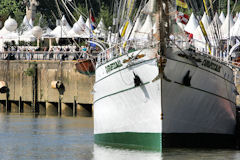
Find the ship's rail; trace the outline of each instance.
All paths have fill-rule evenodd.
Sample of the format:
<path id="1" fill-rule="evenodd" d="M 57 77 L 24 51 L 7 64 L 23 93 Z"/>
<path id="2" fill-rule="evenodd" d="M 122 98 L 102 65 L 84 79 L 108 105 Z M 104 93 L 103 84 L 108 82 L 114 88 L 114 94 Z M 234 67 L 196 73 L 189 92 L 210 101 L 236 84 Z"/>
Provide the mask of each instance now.
<path id="1" fill-rule="evenodd" d="M 146 41 L 140 41 L 130 40 L 128 41 L 114 45 L 114 46 L 109 48 L 98 54 L 97 59 L 97 66 L 101 66 L 101 65 L 106 63 L 121 56 L 126 55 L 127 55 L 132 52 L 139 50 L 156 47 L 156 45 L 160 42 Z"/>

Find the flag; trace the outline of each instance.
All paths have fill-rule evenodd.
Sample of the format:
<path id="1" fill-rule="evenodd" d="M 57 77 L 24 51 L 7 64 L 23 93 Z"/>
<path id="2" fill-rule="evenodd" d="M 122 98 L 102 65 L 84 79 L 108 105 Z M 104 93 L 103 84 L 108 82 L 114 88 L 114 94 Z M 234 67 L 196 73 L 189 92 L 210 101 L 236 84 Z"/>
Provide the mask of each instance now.
<path id="1" fill-rule="evenodd" d="M 176 5 L 182 8 L 186 8 L 184 9 L 188 8 L 188 6 L 186 2 L 184 1 L 186 0 L 176 0 Z"/>
<path id="2" fill-rule="evenodd" d="M 189 17 L 188 15 L 183 13 L 184 12 L 177 12 L 177 21 L 182 23 L 186 25 L 188 23 Z"/>
<path id="3" fill-rule="evenodd" d="M 91 8 L 89 12 L 89 16 L 90 22 L 91 30 L 94 30 L 96 27 L 96 22 L 94 17 L 92 13 L 92 9 Z"/>

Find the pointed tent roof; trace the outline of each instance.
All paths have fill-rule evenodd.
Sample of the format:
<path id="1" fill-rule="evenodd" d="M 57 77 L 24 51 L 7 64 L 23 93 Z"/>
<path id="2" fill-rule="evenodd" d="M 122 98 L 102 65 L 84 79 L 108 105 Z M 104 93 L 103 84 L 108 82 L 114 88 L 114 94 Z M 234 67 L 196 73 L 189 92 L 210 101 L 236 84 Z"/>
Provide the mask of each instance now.
<path id="1" fill-rule="evenodd" d="M 106 38 L 104 37 L 106 37 L 106 33 L 107 33 L 106 27 L 104 23 L 102 17 L 97 27 L 94 31 L 96 32 L 100 32 L 100 37 Z"/>
<path id="2" fill-rule="evenodd" d="M 188 22 L 185 28 L 183 29 L 187 32 L 193 34 L 197 27 L 198 27 L 198 23 L 196 18 L 194 14 L 192 13 Z"/>
<path id="3" fill-rule="evenodd" d="M 223 24 L 226 18 L 223 12 L 222 11 L 219 17 L 219 18 L 222 23 Z"/>
<path id="4" fill-rule="evenodd" d="M 85 23 L 85 22 L 82 15 L 81 14 L 77 22 L 81 23 Z"/>
<path id="5" fill-rule="evenodd" d="M 213 20 L 210 25 L 212 24 L 216 24 L 220 27 L 222 24 L 221 20 L 220 20 L 217 12 L 216 12 L 214 17 Z"/>
<path id="6" fill-rule="evenodd" d="M 33 25 L 33 20 L 31 18 L 29 21 L 30 26 L 33 28 L 34 24 Z"/>
<path id="7" fill-rule="evenodd" d="M 66 15 L 63 15 L 61 21 L 63 26 L 64 26 L 69 30 L 71 30 L 71 27 L 68 22 L 65 16 Z"/>
<path id="8" fill-rule="evenodd" d="M 207 33 L 211 35 L 209 36 L 212 36 L 212 33 L 216 33 L 212 31 L 217 27 L 219 30 L 222 24 L 217 13 L 218 12 L 216 12 L 214 17 L 208 28 Z"/>
<path id="9" fill-rule="evenodd" d="M 194 43 L 195 47 L 201 49 L 205 48 L 206 44 L 205 45 L 206 41 L 204 37 L 201 29 L 199 25 L 198 26 L 193 34 L 193 39 L 195 40 Z M 209 18 L 204 11 L 204 14 L 201 20 L 206 30 L 208 30 L 209 26 L 210 26 L 210 22 Z"/>
<path id="10" fill-rule="evenodd" d="M 240 36 L 240 31 L 239 33 L 240 27 L 240 17 L 238 14 L 236 22 L 232 28 L 231 31 L 232 29 L 231 36 Z"/>
<path id="11" fill-rule="evenodd" d="M 136 21 L 133 29 L 131 34 L 130 39 L 134 38 L 137 33 L 140 29 L 140 28 L 142 25 L 140 18 L 138 17 Z"/>
<path id="12" fill-rule="evenodd" d="M 155 12 L 156 8 L 156 0 L 149 0 L 146 4 L 144 8 L 143 7 L 142 12 L 146 14 L 150 14 L 154 12 Z"/>
<path id="13" fill-rule="evenodd" d="M 235 24 L 238 19 L 238 12 L 237 12 L 233 20 L 234 22 Z"/>
<path id="14" fill-rule="evenodd" d="M 69 30 L 68 36 L 71 37 L 76 37 L 85 38 L 89 38 L 90 36 L 90 31 L 88 27 L 86 25 L 84 21 L 82 16 L 80 16 L 79 20 L 75 23 L 70 31 Z"/>
<path id="15" fill-rule="evenodd" d="M 52 29 L 48 27 L 44 30 L 44 33 L 51 33 L 52 31 Z"/>
<path id="16" fill-rule="evenodd" d="M 197 41 L 201 41 L 205 42 L 205 39 L 201 30 L 200 26 L 198 24 L 198 26 L 194 32 L 193 34 L 193 38 L 199 40 Z M 208 17 L 204 11 L 204 14 L 201 20 L 205 28 L 205 30 L 208 30 L 209 25 L 210 27 L 210 22 Z"/>
<path id="17" fill-rule="evenodd" d="M 151 33 L 153 26 L 152 22 L 151 17 L 152 16 L 148 15 L 144 23 L 139 32 L 141 32 L 136 35 L 138 37 L 136 38 L 140 38 L 147 39 L 148 38 L 148 34 Z"/>
<path id="18" fill-rule="evenodd" d="M 231 16 L 227 15 L 225 20 L 220 29 L 221 30 L 222 38 L 225 39 L 228 37 L 228 21 L 230 17 L 230 34 L 231 36 L 231 28 L 232 28 L 234 24 L 232 15 L 231 14 L 229 15 Z"/>
<path id="19" fill-rule="evenodd" d="M 31 29 L 27 31 L 26 31 L 20 36 L 20 40 L 29 41 L 27 42 L 34 41 L 36 39 L 34 35 L 32 33 L 32 29 Z"/>
<path id="20" fill-rule="evenodd" d="M 71 27 L 66 19 L 65 15 L 63 15 L 61 20 L 61 24 L 57 26 L 54 30 L 50 32 L 51 33 L 44 36 L 48 36 L 56 38 L 66 38 L 70 37 L 68 35 L 68 33 L 71 29 Z"/>
<path id="21" fill-rule="evenodd" d="M 210 24 L 210 20 L 205 11 L 204 14 L 201 20 L 206 30 L 208 29 L 206 28 L 208 28 Z"/>
<path id="22" fill-rule="evenodd" d="M 68 28 L 70 27 L 64 26 L 58 26 L 49 34 L 52 36 L 56 38 L 68 38 L 68 33 L 71 29 Z"/>
<path id="23" fill-rule="evenodd" d="M 89 18 L 87 18 L 86 23 L 85 23 L 88 28 L 91 28 Z"/>
<path id="24" fill-rule="evenodd" d="M 97 27 L 97 29 L 101 29 L 106 30 L 106 27 L 104 23 L 102 17 Z"/>
<path id="25" fill-rule="evenodd" d="M 22 28 L 26 30 L 25 31 L 31 30 L 33 28 L 30 24 L 26 16 L 27 15 L 25 15 L 21 25 L 20 26 L 25 28 Z"/>

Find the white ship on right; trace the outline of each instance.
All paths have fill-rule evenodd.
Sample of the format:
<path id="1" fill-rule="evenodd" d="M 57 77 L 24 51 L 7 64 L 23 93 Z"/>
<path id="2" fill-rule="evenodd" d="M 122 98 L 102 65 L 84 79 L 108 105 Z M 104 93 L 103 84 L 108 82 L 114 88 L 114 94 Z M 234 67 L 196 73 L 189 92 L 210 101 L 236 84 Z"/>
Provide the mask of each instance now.
<path id="1" fill-rule="evenodd" d="M 139 38 L 132 41 L 123 41 L 99 54 L 96 69 L 96 81 L 94 87 L 94 134 L 96 144 L 134 148 L 160 150 L 165 147 L 171 146 L 224 147 L 235 146 L 236 108 L 236 90 L 234 82 L 233 68 L 217 54 L 217 49 L 210 54 L 210 49 L 205 49 L 205 52 L 201 52 L 196 49 L 185 49 L 175 36 L 175 40 L 166 41 L 165 24 L 163 20 L 169 16 L 164 17 L 170 2 L 161 0 L 157 1 L 149 0 L 148 7 L 156 5 L 159 9 L 155 13 L 160 21 L 155 21 L 155 26 L 151 15 L 145 16 L 145 21 L 142 26 L 139 18 L 138 18 L 131 32 L 126 29 L 126 35 L 131 33 L 130 38 Z M 205 14 L 202 18 L 203 25 L 207 25 L 206 23 L 207 15 Z M 190 17 L 189 23 L 197 20 L 193 17 Z M 206 39 L 205 44 L 213 39 Z"/>

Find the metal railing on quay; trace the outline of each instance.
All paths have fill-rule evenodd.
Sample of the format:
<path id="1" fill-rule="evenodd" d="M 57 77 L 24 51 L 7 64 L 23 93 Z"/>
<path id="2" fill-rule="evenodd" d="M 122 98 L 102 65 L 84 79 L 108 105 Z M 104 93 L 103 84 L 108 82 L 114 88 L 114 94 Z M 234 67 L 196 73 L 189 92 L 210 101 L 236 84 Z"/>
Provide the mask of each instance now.
<path id="1" fill-rule="evenodd" d="M 35 51 L 31 52 L 27 51 L 3 51 L 5 52 L 0 52 L 0 60 L 62 60 L 62 61 L 66 60 L 70 60 L 87 59 L 91 57 L 87 54 L 82 52 L 77 51 L 73 52 L 66 52 L 62 51 L 58 52 L 40 51 Z"/>

